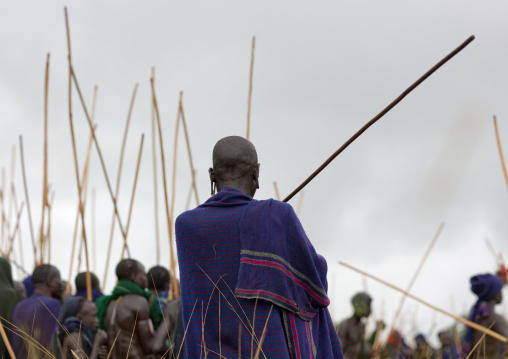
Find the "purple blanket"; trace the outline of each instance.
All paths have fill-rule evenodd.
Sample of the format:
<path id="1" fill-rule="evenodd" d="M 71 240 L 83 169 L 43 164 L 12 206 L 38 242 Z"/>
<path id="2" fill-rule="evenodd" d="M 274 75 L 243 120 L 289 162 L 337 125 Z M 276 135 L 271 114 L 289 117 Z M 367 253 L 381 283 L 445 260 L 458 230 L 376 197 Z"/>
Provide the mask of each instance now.
<path id="1" fill-rule="evenodd" d="M 185 341 L 189 358 L 203 357 L 206 349 L 209 358 L 218 357 L 237 358 L 240 350 L 242 357 L 251 357 L 251 351 L 255 352 L 266 328 L 260 358 L 342 358 L 340 344 L 326 306 L 329 302 L 326 293 L 326 261 L 317 254 L 305 235 L 300 223 L 290 206 L 276 201 L 257 201 L 232 188 L 225 188 L 202 205 L 179 216 L 175 224 L 179 264 L 180 268 L 184 327 L 188 327 Z"/>

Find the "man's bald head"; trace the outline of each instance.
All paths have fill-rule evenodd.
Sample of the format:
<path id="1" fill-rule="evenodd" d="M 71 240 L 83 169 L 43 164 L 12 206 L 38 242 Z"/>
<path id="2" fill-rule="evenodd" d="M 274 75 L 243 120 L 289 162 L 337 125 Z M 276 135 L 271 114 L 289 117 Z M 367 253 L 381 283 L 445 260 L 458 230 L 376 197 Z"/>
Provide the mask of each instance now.
<path id="1" fill-rule="evenodd" d="M 253 144 L 244 138 L 239 136 L 229 136 L 218 141 L 214 147 L 213 152 L 213 167 L 209 170 L 211 182 L 216 184 L 219 191 L 223 187 L 227 186 L 236 188 L 251 196 L 255 194 L 255 189 L 259 187 L 257 179 L 259 172 L 258 160 L 256 150 Z"/>

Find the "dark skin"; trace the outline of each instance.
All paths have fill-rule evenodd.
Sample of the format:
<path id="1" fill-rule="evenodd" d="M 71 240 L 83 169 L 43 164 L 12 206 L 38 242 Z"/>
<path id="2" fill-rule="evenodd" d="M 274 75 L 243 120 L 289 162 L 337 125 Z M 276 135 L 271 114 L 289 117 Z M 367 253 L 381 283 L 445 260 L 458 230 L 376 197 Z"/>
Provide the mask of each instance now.
<path id="1" fill-rule="evenodd" d="M 508 337 L 508 328 L 503 317 L 494 312 L 494 306 L 502 302 L 502 292 L 500 292 L 492 299 L 488 303 L 492 311 L 490 315 L 481 319 L 478 323 L 479 324 L 505 337 Z M 486 335 L 483 343 L 479 345 L 472 357 L 475 358 L 499 358 L 499 353 L 500 343 L 498 340 Z M 483 337 L 483 333 L 474 330 L 473 339 L 473 346 Z M 505 348 L 505 352 L 508 352 L 508 343 L 504 344 Z"/>
<path id="2" fill-rule="evenodd" d="M 247 140 L 238 136 L 232 136 L 221 139 L 216 145 L 213 152 L 213 168 L 208 169 L 211 183 L 215 185 L 219 193 L 225 187 L 230 187 L 241 191 L 250 197 L 254 197 L 256 191 L 259 187 L 259 165 L 257 162 L 257 156 L 253 145 Z"/>
<path id="3" fill-rule="evenodd" d="M 79 333 L 72 332 L 69 336 L 65 337 L 62 347 L 62 359 L 73 359 L 74 357 L 70 351 L 74 351 L 79 358 L 86 358 L 85 354 L 80 349 L 83 345 L 82 338 Z M 97 308 L 92 302 L 86 300 L 83 306 L 77 314 L 76 317 L 82 321 L 86 325 L 94 332 L 96 331 L 98 323 Z M 99 330 L 95 336 L 93 346 L 92 352 L 89 359 L 106 358 L 108 353 L 106 345 L 108 340 L 108 338 L 105 331 Z"/>
<path id="4" fill-rule="evenodd" d="M 144 297 L 137 295 L 125 295 L 118 301 L 112 301 L 108 306 L 104 322 L 108 339 L 108 347 L 112 349 L 114 341 L 118 333 L 118 337 L 114 346 L 112 356 L 114 358 L 139 357 L 152 354 L 159 353 L 164 351 L 165 327 L 163 322 L 159 327 L 154 336 L 149 313 L 149 305 L 147 301 Z M 136 270 L 132 273 L 129 279 L 143 289 L 147 287 L 148 281 L 144 266 L 138 263 Z M 116 315 L 115 313 L 115 304 L 116 302 Z"/>
<path id="5" fill-rule="evenodd" d="M 365 325 L 361 320 L 363 316 L 358 315 L 356 312 L 351 317 L 341 322 L 336 330 L 340 340 L 341 344 L 343 350 L 344 358 L 353 359 L 358 358 L 364 348 Z M 369 304 L 367 318 L 370 314 L 370 302 Z"/>
<path id="6" fill-rule="evenodd" d="M 53 267 L 49 273 L 47 278 L 44 283 L 38 283 L 34 284 L 34 294 L 41 295 L 54 298 L 60 301 L 62 300 L 63 288 L 60 276 L 60 273 L 57 268 Z"/>

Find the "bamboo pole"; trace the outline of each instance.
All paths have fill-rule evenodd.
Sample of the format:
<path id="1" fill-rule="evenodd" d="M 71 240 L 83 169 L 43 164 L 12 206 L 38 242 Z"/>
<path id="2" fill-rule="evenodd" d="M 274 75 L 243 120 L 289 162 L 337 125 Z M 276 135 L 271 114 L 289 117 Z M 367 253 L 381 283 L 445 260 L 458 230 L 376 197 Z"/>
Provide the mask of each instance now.
<path id="1" fill-rule="evenodd" d="M 22 240 L 21 229 L 18 230 L 18 234 L 19 240 L 18 238 L 19 258 L 21 268 L 25 268 L 24 261 L 24 253 L 23 249 Z M 17 197 L 15 189 L 14 183 L 12 183 L 11 189 L 14 206 L 14 209 L 16 213 L 18 212 L 18 208 Z"/>
<path id="2" fill-rule="evenodd" d="M 71 252 L 69 269 L 68 278 L 65 291 L 66 295 L 70 293 L 71 288 L 70 284 L 72 279 L 72 271 L 75 252 L 75 248 L 76 244 L 78 230 L 80 209 L 79 208 L 79 203 L 77 208 L 74 227 L 73 238 L 73 242 Z M 81 183 L 85 184 L 84 185 L 84 206 L 86 203 L 86 197 L 88 181 L 88 171 L 91 152 L 93 137 L 91 133 L 90 134 L 87 152 L 87 156 L 85 162 Z M 81 245 L 82 241 L 80 241 L 80 246 L 79 255 L 81 252 Z M 93 128 L 96 129 L 97 125 Z"/>
<path id="3" fill-rule="evenodd" d="M 12 218 L 13 202 L 13 196 L 12 189 L 14 185 L 15 163 L 15 158 L 16 150 L 15 145 L 12 146 L 11 159 L 11 167 L 10 180 L 9 189 L 10 187 L 9 194 L 8 216 L 8 220 L 7 222 L 8 226 L 10 226 Z"/>
<path id="4" fill-rule="evenodd" d="M 405 292 L 409 293 L 411 290 L 426 260 L 444 227 L 444 222 L 440 224 L 440 225 L 424 255 L 421 260 L 417 269 L 407 287 Z M 401 300 L 392 320 L 391 325 L 389 328 L 389 334 L 394 328 L 397 320 L 402 310 L 406 297 L 405 293 L 401 299 Z"/>
<path id="5" fill-rule="evenodd" d="M 472 328 L 488 335 L 504 343 L 508 342 L 507 338 L 480 325 L 455 315 L 451 313 L 433 305 L 398 287 L 374 276 L 368 273 L 354 267 L 339 260 L 339 264 L 344 266 L 356 272 L 368 277 L 393 289 L 400 292 L 432 309 L 448 316 Z"/>
<path id="6" fill-rule="evenodd" d="M 188 151 L 190 165 L 191 169 L 192 181 L 195 194 L 196 201 L 196 205 L 199 206 L 200 204 L 196 182 L 196 177 L 195 168 L 193 164 L 191 148 L 188 133 L 182 102 L 180 102 L 180 110 L 181 118 L 184 130 L 185 137 Z"/>
<path id="7" fill-rule="evenodd" d="M 298 217 L 300 216 L 303 204 L 303 202 L 305 191 L 302 190 L 300 194 L 297 206 L 296 213 Z"/>
<path id="8" fill-rule="evenodd" d="M 20 156 L 23 179 L 25 198 L 27 204 L 27 208 L 31 238 L 32 242 L 34 259 L 34 267 L 37 266 L 37 253 L 33 228 L 31 212 L 30 208 L 29 195 L 28 188 L 26 180 L 26 174 L 24 161 L 23 144 L 22 136 L 20 134 L 19 138 L 20 146 Z"/>
<path id="9" fill-rule="evenodd" d="M 89 263 L 86 235 L 84 214 L 84 210 L 81 196 L 82 192 L 82 187 L 80 181 L 77 153 L 74 132 L 71 97 L 72 91 L 72 83 L 73 73 L 71 53 L 70 36 L 67 8 L 64 8 L 65 15 L 68 50 L 69 76 L 68 91 L 69 89 L 69 116 L 71 135 L 76 178 L 78 190 L 78 195 L 80 214 L 82 225 L 82 238 L 85 249 L 86 271 L 87 297 L 88 300 L 92 301 L 91 278 Z M 90 126 L 94 138 L 95 138 L 93 126 Z"/>
<path id="10" fill-rule="evenodd" d="M 174 139 L 173 164 L 172 171 L 172 181 L 171 204 L 170 208 L 171 218 L 171 222 L 173 226 L 174 226 L 174 219 L 175 221 L 174 211 L 176 192 L 176 184 L 177 162 L 178 139 L 180 120 L 181 116 L 182 100 L 183 93 L 180 92 L 178 109 L 177 116 L 175 132 Z M 173 228 L 172 231 L 174 231 L 174 227 Z"/>
<path id="11" fill-rule="evenodd" d="M 249 140 L 250 138 L 250 125 L 251 103 L 252 92 L 253 76 L 254 60 L 255 46 L 255 37 L 252 38 L 251 60 L 250 70 L 249 83 L 248 105 L 247 116 L 247 130 L 246 139 Z"/>
<path id="12" fill-rule="evenodd" d="M 342 152 L 364 132 L 394 107 L 413 90 L 438 69 L 463 49 L 471 42 L 475 39 L 474 35 L 470 37 L 428 71 L 409 87 L 383 110 L 365 125 L 347 141 L 334 153 L 314 172 L 301 184 L 284 199 L 284 203 L 288 201 L 309 183 Z"/>
<path id="13" fill-rule="evenodd" d="M 132 111 L 135 99 L 137 92 L 138 84 L 136 83 L 132 94 L 128 112 L 122 140 L 119 163 L 117 171 L 116 183 L 115 187 L 114 202 L 118 202 L 119 191 L 125 150 L 127 138 L 130 126 Z M 103 291 L 106 285 L 107 276 L 111 254 L 115 225 L 116 209 L 116 205 L 112 215 L 110 234 L 108 248 L 106 256 L 106 261 L 103 280 Z M 123 229 L 122 231 L 124 242 L 126 241 Z"/>
<path id="14" fill-rule="evenodd" d="M 280 201 L 280 198 L 278 186 L 276 181 L 273 182 L 275 194 L 276 200 Z"/>
<path id="15" fill-rule="evenodd" d="M 9 354 L 12 359 L 16 359 L 16 357 L 14 353 L 11 345 L 4 329 L 4 326 L 1 319 L 0 322 L 0 332 L 1 336 Z"/>
<path id="16" fill-rule="evenodd" d="M 188 193 L 185 207 L 185 211 L 189 210 L 190 208 L 192 198 L 193 192 L 194 194 L 193 188 L 194 190 L 192 180 L 189 187 L 189 189 Z M 197 173 L 197 169 L 195 169 L 196 174 Z"/>
<path id="17" fill-rule="evenodd" d="M 176 260 L 174 255 L 173 244 L 173 238 L 171 216 L 169 212 L 168 194 L 166 177 L 164 152 L 161 127 L 160 118 L 154 86 L 154 81 L 152 77 L 151 79 L 152 99 L 155 111 L 157 123 L 159 137 L 159 141 L 161 154 L 161 160 L 163 180 L 164 195 L 166 212 L 166 216 L 169 235 L 170 259 L 170 266 L 173 274 L 176 279 Z M 175 298 L 179 298 L 179 290 L 178 285 L 176 280 L 173 281 L 173 286 Z"/>
<path id="18" fill-rule="evenodd" d="M 48 135 L 48 99 L 49 77 L 49 73 L 50 55 L 48 52 L 47 56 L 45 78 L 44 105 L 44 146 L 43 150 L 44 154 L 43 171 L 43 192 L 42 209 L 40 231 L 39 244 L 41 249 L 40 252 L 40 263 L 44 263 L 43 256 L 43 250 L 42 250 L 44 238 L 44 234 L 45 214 L 48 202 L 47 194 L 47 160 L 48 150 L 47 152 L 48 143 L 47 139 Z"/>
<path id="19" fill-rule="evenodd" d="M 128 215 L 126 226 L 126 235 L 123 246 L 122 253 L 122 259 L 124 259 L 124 253 L 127 249 L 127 236 L 129 231 L 132 211 L 133 207 L 136 189 L 139 171 L 144 141 L 144 134 L 142 134 L 138 158 L 137 162 L 134 182 L 132 191 L 131 198 Z"/>
<path id="20" fill-rule="evenodd" d="M 55 191 L 52 191 L 51 199 L 49 200 L 47 208 L 48 210 L 48 219 L 46 237 L 47 245 L 48 263 L 51 263 L 51 217 L 53 205 Z"/>
<path id="21" fill-rule="evenodd" d="M 96 232 L 95 213 L 95 188 L 92 188 L 91 203 L 91 219 L 92 241 L 92 269 L 95 273 L 97 269 L 96 264 L 96 254 L 97 256 L 96 247 Z"/>
<path id="22" fill-rule="evenodd" d="M 495 129 L 497 143 L 500 156 L 500 158 L 505 179 L 505 180 L 508 187 L 508 174 L 505 163 L 501 144 L 499 133 L 496 116 L 493 116 Z"/>
<path id="23" fill-rule="evenodd" d="M 14 230 L 13 234 L 9 236 L 9 248 L 6 254 L 6 259 L 9 260 L 10 255 L 13 249 L 13 243 L 16 236 L 17 232 L 19 228 L 20 218 L 23 211 L 24 206 L 24 202 L 22 202 L 19 210 L 17 214 L 16 224 Z"/>
<path id="24" fill-rule="evenodd" d="M 154 209 L 155 231 L 156 253 L 156 264 L 159 265 L 160 263 L 160 245 L 159 224 L 158 201 L 158 194 L 157 171 L 157 164 L 156 147 L 155 116 L 155 112 L 154 108 L 153 101 L 151 101 L 151 128 L 152 150 L 152 161 L 153 171 L 154 193 Z M 155 70 L 152 66 L 152 78 L 155 79 Z"/>

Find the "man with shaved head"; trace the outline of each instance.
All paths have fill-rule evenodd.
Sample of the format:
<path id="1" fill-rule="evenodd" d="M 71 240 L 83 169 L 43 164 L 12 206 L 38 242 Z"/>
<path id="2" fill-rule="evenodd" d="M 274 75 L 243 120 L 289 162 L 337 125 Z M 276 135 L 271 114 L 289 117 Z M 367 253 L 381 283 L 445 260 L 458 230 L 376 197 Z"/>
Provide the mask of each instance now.
<path id="1" fill-rule="evenodd" d="M 252 198 L 259 187 L 259 165 L 256 151 L 252 143 L 242 137 L 231 136 L 219 140 L 213 150 L 213 167 L 209 169 L 212 196 L 206 202 L 195 209 L 181 214 L 175 222 L 176 239 L 181 280 L 181 291 L 184 325 L 187 329 L 185 344 L 189 358 L 213 356 L 229 357 L 254 357 L 256 352 L 262 358 L 342 358 L 342 350 L 327 308 L 328 304 L 326 275 L 327 267 L 325 259 L 317 254 L 307 237 L 292 207 L 288 204 L 271 199 L 259 201 Z"/>

